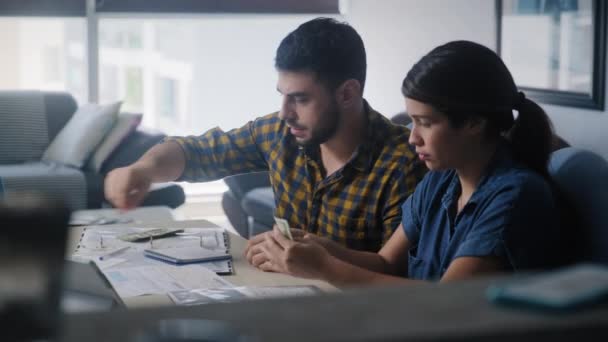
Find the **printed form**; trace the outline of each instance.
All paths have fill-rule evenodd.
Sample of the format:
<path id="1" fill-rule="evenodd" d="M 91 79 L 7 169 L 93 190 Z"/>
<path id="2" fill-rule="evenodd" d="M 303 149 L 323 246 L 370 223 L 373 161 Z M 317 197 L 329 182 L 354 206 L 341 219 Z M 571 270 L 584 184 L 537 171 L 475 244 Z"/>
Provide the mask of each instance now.
<path id="1" fill-rule="evenodd" d="M 104 273 L 120 297 L 125 298 L 151 294 L 165 294 L 172 291 L 199 288 L 234 287 L 234 285 L 203 266 L 194 264 L 196 265 L 173 266 L 169 265 L 145 266 L 105 270 Z"/>

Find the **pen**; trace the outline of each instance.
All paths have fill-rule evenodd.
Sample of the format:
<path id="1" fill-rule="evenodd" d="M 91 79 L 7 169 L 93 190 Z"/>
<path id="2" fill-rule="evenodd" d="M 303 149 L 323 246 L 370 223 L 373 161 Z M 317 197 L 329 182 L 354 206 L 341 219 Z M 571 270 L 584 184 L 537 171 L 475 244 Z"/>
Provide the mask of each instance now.
<path id="1" fill-rule="evenodd" d="M 124 246 L 126 247 L 122 247 L 108 253 L 99 256 L 99 260 L 101 261 L 106 259 L 117 255 L 130 248 L 130 246 Z"/>

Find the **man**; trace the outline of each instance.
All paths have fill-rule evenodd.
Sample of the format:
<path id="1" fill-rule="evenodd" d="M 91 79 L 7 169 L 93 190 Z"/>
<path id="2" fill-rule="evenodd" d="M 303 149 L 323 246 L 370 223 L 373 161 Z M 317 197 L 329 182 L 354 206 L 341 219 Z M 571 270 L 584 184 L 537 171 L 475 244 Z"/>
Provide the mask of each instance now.
<path id="1" fill-rule="evenodd" d="M 366 55 L 362 40 L 351 26 L 326 18 L 318 18 L 303 24 L 284 38 L 277 50 L 275 64 L 278 74 L 277 90 L 282 96 L 281 111 L 258 118 L 242 127 L 225 132 L 216 127 L 198 137 L 173 137 L 154 147 L 135 163 L 125 168 L 116 169 L 107 176 L 105 187 L 107 199 L 118 208 L 133 208 L 141 202 L 151 183 L 174 180 L 209 181 L 240 173 L 269 170 L 275 197 L 276 216 L 286 219 L 292 227 L 327 237 L 350 248 L 376 252 L 401 221 L 401 204 L 414 189 L 425 170 L 416 159 L 412 147 L 408 145 L 409 129 L 394 125 L 369 107 L 362 95 L 366 76 Z M 264 240 L 260 235 L 251 239 L 247 250 L 249 261 L 257 254 L 255 247 Z"/>

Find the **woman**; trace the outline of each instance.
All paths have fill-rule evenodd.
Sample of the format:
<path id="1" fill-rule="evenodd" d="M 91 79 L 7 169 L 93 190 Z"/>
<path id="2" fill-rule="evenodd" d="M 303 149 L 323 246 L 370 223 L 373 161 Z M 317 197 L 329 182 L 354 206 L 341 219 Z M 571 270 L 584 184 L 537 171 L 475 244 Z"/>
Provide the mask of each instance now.
<path id="1" fill-rule="evenodd" d="M 278 230 L 259 238 L 267 240 L 259 248 L 246 250 L 248 261 L 263 270 L 289 273 L 298 276 L 323 279 L 338 286 L 376 283 L 455 280 L 492 272 L 547 267 L 556 261 L 559 235 L 557 213 L 546 167 L 549 157 L 552 133 L 550 122 L 542 109 L 517 89 L 511 74 L 498 56 L 488 48 L 473 42 L 455 41 L 438 47 L 422 58 L 407 74 L 402 87 L 407 111 L 414 122 L 409 140 L 430 171 L 402 207 L 403 214 L 402 223 L 378 253 L 359 252 L 346 249 L 334 242 L 295 230 L 295 242 L 284 238 Z"/>

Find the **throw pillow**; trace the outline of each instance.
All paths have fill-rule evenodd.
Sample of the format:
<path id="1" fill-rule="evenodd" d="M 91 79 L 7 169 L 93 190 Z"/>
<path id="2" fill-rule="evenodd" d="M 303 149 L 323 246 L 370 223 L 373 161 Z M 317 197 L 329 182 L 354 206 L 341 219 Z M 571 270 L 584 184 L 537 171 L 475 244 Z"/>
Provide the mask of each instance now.
<path id="1" fill-rule="evenodd" d="M 67 165 L 81 168 L 94 150 L 101 142 L 113 125 L 117 118 L 122 101 L 113 104 L 105 105 L 88 104 L 79 108 L 69 121 L 53 140 L 44 153 L 42 160 L 61 163 Z"/>
<path id="2" fill-rule="evenodd" d="M 130 134 L 136 129 L 141 122 L 142 118 L 142 114 L 125 113 L 121 113 L 110 131 L 106 136 L 101 144 L 97 147 L 89 161 L 87 167 L 88 169 L 99 173 L 103 164 L 107 159 L 125 139 Z"/>

